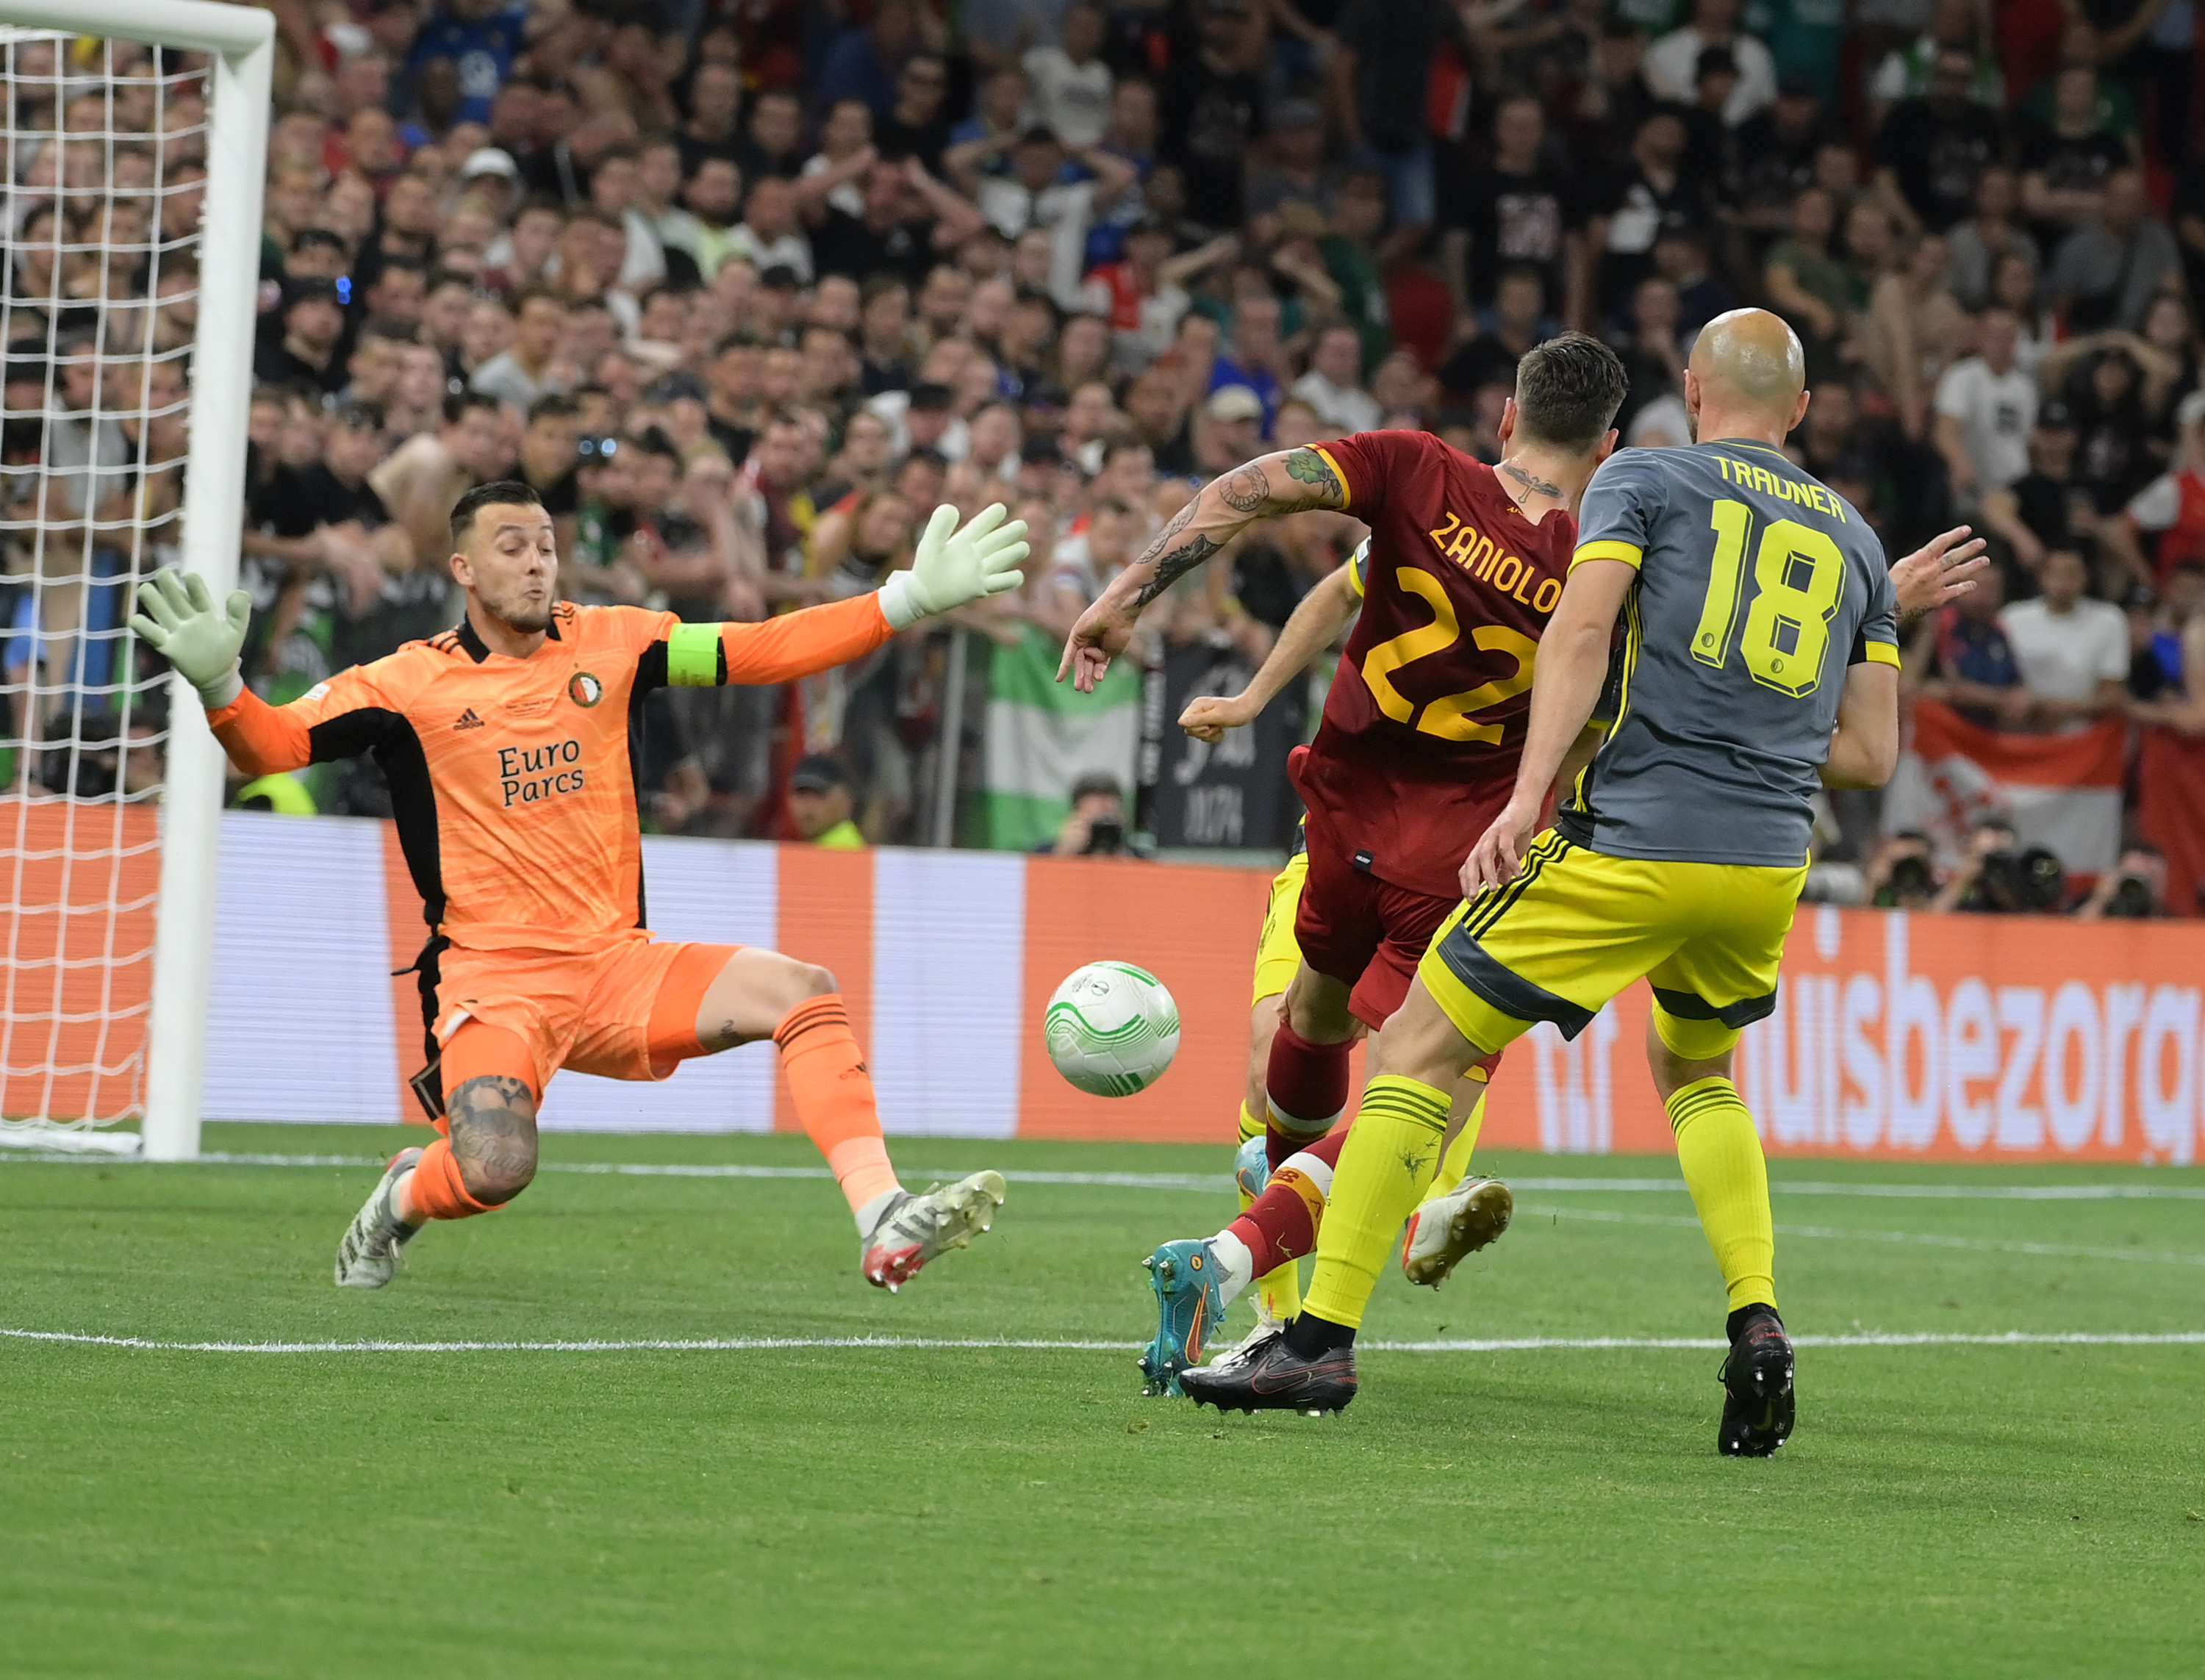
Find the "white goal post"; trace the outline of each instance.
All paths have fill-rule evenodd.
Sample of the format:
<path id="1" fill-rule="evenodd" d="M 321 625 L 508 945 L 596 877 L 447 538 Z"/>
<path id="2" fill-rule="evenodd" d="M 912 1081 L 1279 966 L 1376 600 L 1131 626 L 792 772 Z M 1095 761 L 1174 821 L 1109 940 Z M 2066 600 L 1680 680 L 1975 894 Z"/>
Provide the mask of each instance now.
<path id="1" fill-rule="evenodd" d="M 150 565 L 142 533 L 119 531 L 94 515 L 66 527 L 85 556 L 78 571 L 52 583 L 43 558 L 48 549 L 63 546 L 41 529 L 12 529 L 9 535 L 40 555 L 27 588 L 33 599 L 27 637 L 16 618 L 11 649 L 29 646 L 27 681 L 18 683 L 10 675 L 9 713 L 31 721 L 7 725 L 15 751 L 13 872 L 8 957 L 9 1051 L 0 1084 L 10 1095 L 5 1118 L 0 1119 L 0 1143 L 130 1152 L 140 1147 L 137 1136 L 98 1129 L 102 1122 L 141 1114 L 143 1154 L 152 1160 L 185 1160 L 199 1153 L 217 873 L 217 851 L 224 781 L 223 757 L 194 693 L 176 677 L 169 680 L 165 775 L 159 793 L 158 895 L 153 905 L 149 1006 L 134 1006 L 129 1030 L 110 1033 L 102 1011 L 116 1016 L 104 982 L 95 1007 L 63 1000 L 70 971 L 116 964 L 121 889 L 110 884 L 105 943 L 101 954 L 72 958 L 67 940 L 70 916 L 91 914 L 93 906 L 76 900 L 69 880 L 81 808 L 100 802 L 82 800 L 76 764 L 87 751 L 110 743 L 88 739 L 84 693 L 122 691 L 116 713 L 128 717 L 128 666 L 134 642 L 114 616 Z M 52 83 L 51 129 L 18 135 L 15 128 L 23 100 L 11 86 L 7 107 L 8 218 L 3 232 L 11 246 L 36 211 L 20 212 L 15 197 L 30 172 L 18 159 L 35 157 L 39 146 L 81 140 L 72 117 L 80 98 L 101 92 L 102 68 L 116 62 L 97 43 L 127 43 L 210 56 L 202 79 L 205 107 L 203 217 L 196 235 L 196 299 L 181 290 L 154 299 L 149 280 L 140 298 L 113 300 L 104 280 L 91 296 L 45 310 L 47 344 L 39 359 L 57 364 L 64 359 L 62 322 L 97 312 L 94 381 L 106 373 L 110 312 L 135 308 L 141 321 L 132 369 L 148 369 L 165 359 L 180 363 L 188 355 L 188 387 L 163 410 L 147 395 L 116 409 L 139 428 L 117 476 L 134 460 L 141 472 L 150 462 L 153 419 L 188 413 L 180 514 L 169 511 L 181 527 L 179 563 L 205 577 L 218 601 L 236 585 L 244 506 L 247 439 L 259 278 L 263 193 L 275 45 L 273 15 L 250 6 L 203 0 L 74 0 L 48 5 L 0 0 L 0 33 L 13 56 L 27 43 L 51 41 Z M 69 733 L 48 733 L 39 707 L 50 638 L 39 596 L 59 585 L 86 599 L 100 590 L 110 623 L 97 633 L 111 638 L 101 669 L 107 689 L 95 691 L 89 652 L 77 652 L 70 680 L 77 689 Z M 75 468 L 94 486 L 102 482 L 101 428 L 119 424 L 102 415 L 105 389 L 90 402 L 87 417 L 65 416 L 55 395 L 56 373 L 49 369 L 38 461 L 15 470 L 41 480 L 41 520 L 52 479 L 64 476 L 51 437 L 64 419 L 84 430 L 90 466 Z M 27 988 L 49 988 L 51 1002 L 33 998 L 22 1009 L 45 1026 L 16 1032 L 18 943 L 39 916 L 61 932 L 36 934 L 33 941 L 42 977 Z M 159 158 L 168 137 L 157 114 L 152 120 L 155 183 L 137 192 L 153 200 L 143 252 L 149 275 L 166 255 Z M 130 193 L 117 171 L 87 186 L 73 178 L 56 182 L 52 194 L 65 205 L 71 193 L 109 201 L 102 230 L 116 226 L 111 204 Z M 156 314 L 177 303 L 195 304 L 197 319 L 186 351 L 158 343 Z M 112 796 L 114 834 L 122 835 L 126 793 L 122 763 L 135 744 L 126 722 L 100 725 L 113 737 L 116 757 Z M 60 751 L 69 767 L 59 790 L 36 790 L 23 766 L 51 758 Z M 32 806 L 62 807 L 58 843 L 28 840 Z M 86 1065 L 62 1055 L 61 1046 L 72 1026 L 94 1032 L 98 1048 Z M 98 572 L 90 558 L 94 537 L 74 532 L 107 531 L 110 548 L 125 552 L 126 563 Z M 59 870 L 59 899 L 38 902 L 24 883 L 43 866 Z M 115 860 L 129 849 L 118 841 L 99 851 L 97 812 L 82 824 L 96 838 L 88 844 L 109 864 L 110 884 L 123 879 Z M 20 300 L 15 249 L 5 255 L 9 312 L 33 314 Z M 103 1080 L 118 1083 L 121 1094 L 74 1100 L 75 1085 L 56 1077 L 57 1072 L 101 1092 Z M 82 650 L 94 639 L 89 609 L 70 622 Z M 122 110 L 121 85 L 109 77 L 104 107 L 111 112 Z M 169 86 L 158 65 L 153 76 L 155 110 L 160 111 Z M 123 142 L 146 135 L 106 135 L 108 158 L 121 157 Z M 84 246 L 65 246 L 66 233 L 56 232 L 53 253 L 81 256 Z M 42 1083 L 36 1075 L 41 1030 L 49 1068 Z M 45 1100 L 27 1099 L 38 1112 L 25 1113 L 24 1090 L 42 1091 Z M 11 335 L 5 353 L 16 357 L 18 341 Z M 41 836 L 56 831 L 54 822 L 41 822 Z M 65 157 L 47 169 L 58 175 L 68 161 Z M 115 680 L 116 662 L 122 662 L 124 680 Z M 7 411 L 12 419 L 26 412 L 11 404 Z M 50 960 L 44 941 L 54 941 Z M 148 505 L 142 494 L 134 508 Z M 104 261 L 114 253 L 94 252 Z"/>

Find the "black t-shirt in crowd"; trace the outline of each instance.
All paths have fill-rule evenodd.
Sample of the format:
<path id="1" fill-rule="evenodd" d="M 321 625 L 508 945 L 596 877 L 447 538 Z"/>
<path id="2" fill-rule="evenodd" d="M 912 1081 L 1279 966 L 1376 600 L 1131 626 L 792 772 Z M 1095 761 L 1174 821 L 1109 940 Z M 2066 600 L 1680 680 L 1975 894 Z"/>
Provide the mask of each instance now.
<path id="1" fill-rule="evenodd" d="M 1873 155 L 1878 166 L 1891 169 L 1910 206 L 1932 232 L 1944 233 L 1970 212 L 1976 183 L 1985 168 L 2000 157 L 2006 133 L 2000 116 L 1972 102 L 1953 111 L 1941 112 L 1925 98 L 1911 98 L 1894 106 L 1875 138 Z"/>
<path id="2" fill-rule="evenodd" d="M 708 431 L 728 455 L 732 464 L 739 468 L 744 465 L 758 434 L 755 430 L 723 420 L 708 410 L 706 422 Z"/>
<path id="3" fill-rule="evenodd" d="M 1519 354 L 1495 333 L 1483 332 L 1459 347 L 1441 367 L 1437 375 L 1443 390 L 1451 396 L 1466 399 L 1484 385 L 1497 384 L 1513 389 Z"/>
<path id="4" fill-rule="evenodd" d="M 861 218 L 830 207 L 820 225 L 811 233 L 814 264 L 820 273 L 844 276 L 861 281 L 880 271 L 895 274 L 917 288 L 936 262 L 931 240 L 933 222 L 916 220 L 893 223 L 884 230 L 876 230 Z"/>
<path id="5" fill-rule="evenodd" d="M 555 519 L 578 513 L 579 506 L 578 472 L 571 469 L 549 487 L 538 487 L 538 491 L 545 513 Z"/>
<path id="6" fill-rule="evenodd" d="M 2022 172 L 2041 174 L 2048 187 L 2054 191 L 2098 191 L 2107 175 L 2131 162 L 2128 147 L 2119 137 L 2101 131 L 2078 137 L 2061 136 L 2047 126 L 2034 126 L 2022 136 L 2018 163 Z M 2046 252 L 2053 251 L 2070 229 L 2066 223 L 2033 223 L 2031 230 Z"/>
<path id="7" fill-rule="evenodd" d="M 1623 316 L 1637 284 L 1654 272 L 1653 249 L 1661 233 L 1705 229 L 1709 217 L 1703 185 L 1686 170 L 1679 169 L 1671 186 L 1665 191 L 1633 162 L 1612 178 L 1596 208 L 1608 220 L 1606 246 L 1599 254 L 1599 302 L 1604 316 Z"/>
<path id="8" fill-rule="evenodd" d="M 891 114 L 877 119 L 874 127 L 874 145 L 881 157 L 892 162 L 916 156 L 930 174 L 942 174 L 942 157 L 947 145 L 950 125 L 942 118 L 921 126 L 906 123 Z"/>
<path id="9" fill-rule="evenodd" d="M 280 330 L 276 340 L 261 344 L 253 357 L 253 375 L 257 383 L 299 387 L 328 395 L 338 393 L 350 382 L 344 355 L 334 352 L 324 366 L 318 369 L 286 347 L 281 340 Z"/>
<path id="10" fill-rule="evenodd" d="M 1524 175 L 1488 167 L 1471 175 L 1462 190 L 1461 217 L 1471 243 L 1469 282 L 1471 301 L 1482 306 L 1492 304 L 1498 275 L 1507 268 L 1521 265 L 1537 269 L 1547 286 L 1546 304 L 1549 311 L 1559 311 L 1563 303 L 1565 239 L 1582 221 L 1566 180 L 1559 172 L 1541 167 Z"/>
<path id="11" fill-rule="evenodd" d="M 348 487 L 324 465 L 318 461 L 301 468 L 281 465 L 250 496 L 247 521 L 263 535 L 286 539 L 304 538 L 321 525 L 357 521 L 370 531 L 387 523 L 389 516 L 377 494 L 365 480 L 356 487 Z"/>
<path id="12" fill-rule="evenodd" d="M 1242 185 L 1245 156 L 1251 143 L 1264 138 L 1263 86 L 1257 75 L 1245 72 L 1219 73 L 1204 63 L 1198 51 L 1174 52 L 1174 68 L 1165 86 L 1162 104 L 1163 157 L 1181 169 L 1186 181 L 1187 215 L 1197 223 L 1213 229 L 1235 228 L 1244 220 Z"/>

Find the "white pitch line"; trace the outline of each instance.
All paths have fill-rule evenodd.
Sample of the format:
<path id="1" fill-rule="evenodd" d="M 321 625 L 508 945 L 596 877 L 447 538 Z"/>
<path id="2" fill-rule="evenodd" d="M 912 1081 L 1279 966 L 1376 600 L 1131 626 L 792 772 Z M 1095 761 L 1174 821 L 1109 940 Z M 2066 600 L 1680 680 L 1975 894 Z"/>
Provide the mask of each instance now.
<path id="1" fill-rule="evenodd" d="M 1148 1345 L 1132 1341 L 994 1338 L 800 1337 L 523 1340 L 189 1341 L 0 1327 L 0 1337 L 29 1342 L 154 1351 L 235 1354 L 476 1353 L 480 1352 L 587 1353 L 655 1351 L 1019 1351 L 1129 1352 Z M 1875 1333 L 1792 1338 L 1797 1346 L 1833 1349 L 1916 1347 L 2074 1345 L 2106 1346 L 2205 1345 L 2205 1332 L 2164 1333 Z M 1715 1338 L 1524 1338 L 1367 1341 L 1365 1351 L 1429 1353 L 1597 1351 L 1721 1351 L 1729 1345 Z"/>
<path id="2" fill-rule="evenodd" d="M 1916 1245 L 2049 1257 L 2079 1258 L 2205 1266 L 2205 1254 L 2094 1247 L 1960 1237 L 1936 1233 L 1857 1230 L 1777 1223 L 1774 1228 L 1778 1236 Z M 1529 1204 L 1519 1210 L 1526 1215 L 1585 1221 L 1701 1229 L 1701 1221 L 1696 1216 L 1640 1214 L 1596 1209 L 1568 1208 Z"/>
<path id="3" fill-rule="evenodd" d="M 2048 1201 L 2152 1200 L 2205 1201 L 2205 1185 L 2115 1183 L 2007 1185 L 1880 1184 L 1772 1180 L 1773 1195 L 1938 1200 Z M 612 1176 L 753 1179 L 824 1179 L 832 1176 L 826 1167 L 732 1164 L 579 1162 L 543 1161 L 539 1172 Z M 1233 1188 L 1233 1179 L 1223 1174 L 1111 1172 L 1036 1170 L 1006 1172 L 1011 1182 L 1222 1193 Z M 1685 1194 L 1685 1185 L 1679 1178 L 1509 1177 L 1511 1188 L 1527 1192 L 1606 1194 Z M 383 1167 L 385 1156 L 208 1151 L 199 1156 L 199 1164 L 285 1167 Z M 141 1162 L 17 1148 L 0 1140 L 0 1161 L 36 1164 L 136 1165 Z M 970 1168 L 912 1168 L 910 1177 L 962 1178 Z"/>

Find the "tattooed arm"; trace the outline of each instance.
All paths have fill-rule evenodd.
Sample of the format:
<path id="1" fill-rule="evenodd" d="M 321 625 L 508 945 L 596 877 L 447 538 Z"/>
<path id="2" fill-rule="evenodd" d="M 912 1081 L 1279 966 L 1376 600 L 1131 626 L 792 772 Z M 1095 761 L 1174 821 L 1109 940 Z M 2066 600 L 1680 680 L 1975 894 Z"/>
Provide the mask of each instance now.
<path id="1" fill-rule="evenodd" d="M 1304 448 L 1263 455 L 1209 482 L 1132 564 L 1126 567 L 1079 620 L 1067 639 L 1057 678 L 1071 674 L 1076 689 L 1090 692 L 1107 670 L 1109 660 L 1126 647 L 1141 612 L 1181 577 L 1209 559 L 1245 527 L 1259 519 L 1316 508 L 1341 509 L 1346 505 L 1347 491 L 1326 457 L 1315 448 Z"/>

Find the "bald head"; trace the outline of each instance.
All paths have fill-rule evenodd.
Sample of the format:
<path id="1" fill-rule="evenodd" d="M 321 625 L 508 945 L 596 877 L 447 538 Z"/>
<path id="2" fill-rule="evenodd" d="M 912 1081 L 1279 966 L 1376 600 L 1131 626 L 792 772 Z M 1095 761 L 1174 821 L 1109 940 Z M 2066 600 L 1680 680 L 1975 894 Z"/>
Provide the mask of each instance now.
<path id="1" fill-rule="evenodd" d="M 1715 436 L 1737 430 L 1744 424 L 1754 432 L 1771 430 L 1780 438 L 1797 424 L 1804 408 L 1804 355 L 1799 338 L 1783 318 L 1764 309 L 1747 308 L 1727 312 L 1709 321 L 1697 338 L 1690 357 L 1687 399 L 1696 416 L 1703 411 L 1720 417 Z M 1710 435 L 1703 424 L 1700 435 Z"/>

